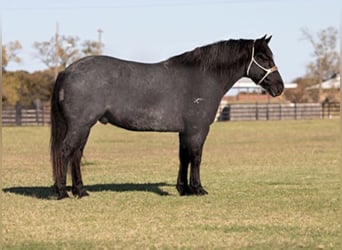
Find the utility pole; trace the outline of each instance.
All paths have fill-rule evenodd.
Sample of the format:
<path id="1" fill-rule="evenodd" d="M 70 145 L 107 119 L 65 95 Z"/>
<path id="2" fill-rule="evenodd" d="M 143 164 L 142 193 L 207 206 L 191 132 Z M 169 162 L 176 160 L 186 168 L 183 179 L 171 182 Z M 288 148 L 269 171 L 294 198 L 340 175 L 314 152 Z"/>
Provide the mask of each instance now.
<path id="1" fill-rule="evenodd" d="M 55 43 L 55 65 L 54 69 L 55 79 L 57 78 L 58 74 L 58 68 L 59 64 L 58 66 L 59 60 L 59 24 L 57 21 L 56 26 Z"/>
<path id="2" fill-rule="evenodd" d="M 100 55 L 102 54 L 102 36 L 103 30 L 99 29 L 97 30 L 98 34 L 98 38 L 97 49 L 97 54 Z"/>
<path id="3" fill-rule="evenodd" d="M 322 59 L 318 54 L 319 66 L 319 84 L 317 101 L 320 102 L 324 101 L 322 99 L 322 85 L 323 79 L 322 64 Z"/>

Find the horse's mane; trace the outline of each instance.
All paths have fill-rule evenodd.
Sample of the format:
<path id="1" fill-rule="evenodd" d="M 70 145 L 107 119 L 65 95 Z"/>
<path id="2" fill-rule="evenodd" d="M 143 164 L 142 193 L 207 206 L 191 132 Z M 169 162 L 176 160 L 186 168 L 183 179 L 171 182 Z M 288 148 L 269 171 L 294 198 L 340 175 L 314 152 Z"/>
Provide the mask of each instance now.
<path id="1" fill-rule="evenodd" d="M 200 66 L 201 69 L 205 71 L 208 70 L 224 70 L 227 66 L 231 66 L 242 63 L 243 59 L 246 60 L 247 57 L 252 45 L 250 40 L 245 40 L 242 39 L 238 40 L 233 40 L 221 41 L 211 44 L 196 48 L 194 50 L 169 58 L 168 61 L 175 64 L 191 65 Z"/>

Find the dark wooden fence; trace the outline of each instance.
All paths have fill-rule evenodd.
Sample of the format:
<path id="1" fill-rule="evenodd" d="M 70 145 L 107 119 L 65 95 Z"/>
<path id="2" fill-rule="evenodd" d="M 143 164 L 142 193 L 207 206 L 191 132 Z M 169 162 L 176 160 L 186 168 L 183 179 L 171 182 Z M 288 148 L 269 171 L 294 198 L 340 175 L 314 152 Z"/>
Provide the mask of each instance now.
<path id="1" fill-rule="evenodd" d="M 2 125 L 5 126 L 42 126 L 50 124 L 50 108 L 48 104 L 42 104 L 38 104 L 31 107 L 24 107 L 18 104 L 14 107 L 3 107 L 2 112 Z"/>
<path id="2" fill-rule="evenodd" d="M 260 104 L 256 103 L 252 104 L 231 104 L 219 107 L 217 121 L 227 121 L 254 120 L 274 120 L 297 119 L 304 119 L 327 118 L 339 117 L 340 113 L 340 103 L 328 103 L 294 103 L 288 104 L 266 103 Z"/>
<path id="3" fill-rule="evenodd" d="M 253 120 L 274 120 L 297 119 L 305 119 L 330 118 L 339 117 L 340 113 L 340 103 L 330 102 L 328 103 L 295 103 L 287 104 L 265 103 L 261 104 L 257 103 L 251 104 L 237 104 L 221 105 L 218 110 L 217 117 L 217 121 L 230 121 Z M 42 104 L 38 102 L 37 104 L 31 107 L 23 107 L 19 104 L 14 107 L 3 107 L 2 114 L 2 126 L 42 126 L 50 124 L 50 108 L 49 104 Z"/>

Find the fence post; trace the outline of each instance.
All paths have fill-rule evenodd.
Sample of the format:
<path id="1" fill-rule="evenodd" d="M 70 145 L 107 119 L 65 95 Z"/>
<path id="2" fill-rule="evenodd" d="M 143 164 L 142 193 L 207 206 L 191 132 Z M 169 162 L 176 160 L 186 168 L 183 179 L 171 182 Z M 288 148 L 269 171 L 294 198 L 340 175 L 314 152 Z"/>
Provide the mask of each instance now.
<path id="1" fill-rule="evenodd" d="M 15 111 L 16 109 L 16 114 L 15 118 L 16 124 L 17 126 L 21 126 L 22 124 L 22 106 L 18 101 L 16 104 Z"/>
<path id="2" fill-rule="evenodd" d="M 294 119 L 297 120 L 297 105 L 295 101 L 294 106 Z"/>
<path id="3" fill-rule="evenodd" d="M 255 106 L 256 104 L 256 120 L 259 120 L 259 113 L 258 102 L 256 102 Z"/>
<path id="4" fill-rule="evenodd" d="M 282 120 L 282 106 L 280 102 L 279 105 L 279 120 Z"/>
<path id="5" fill-rule="evenodd" d="M 44 127 L 45 123 L 45 112 L 44 105 L 41 106 L 42 121 L 42 124 Z"/>
<path id="6" fill-rule="evenodd" d="M 41 125 L 40 122 L 40 115 L 41 105 L 42 107 L 40 99 L 36 99 L 34 102 L 34 103 L 36 110 L 36 121 L 37 125 Z"/>

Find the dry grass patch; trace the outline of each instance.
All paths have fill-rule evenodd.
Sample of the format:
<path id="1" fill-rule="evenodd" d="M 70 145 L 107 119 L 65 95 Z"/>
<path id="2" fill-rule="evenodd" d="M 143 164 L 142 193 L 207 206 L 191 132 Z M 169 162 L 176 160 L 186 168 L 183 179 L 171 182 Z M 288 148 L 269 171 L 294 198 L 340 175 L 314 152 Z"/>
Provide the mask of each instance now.
<path id="1" fill-rule="evenodd" d="M 60 201 L 55 201 L 50 189 L 52 181 L 48 150 L 49 128 L 42 127 L 3 128 L 3 206 L 3 249 L 174 249 L 228 249 L 314 249 L 318 248 L 339 249 L 339 225 L 338 221 L 339 197 L 339 125 L 337 120 L 238 122 L 217 123 L 212 126 L 204 151 L 202 167 L 202 182 L 210 195 L 203 197 L 179 197 L 175 188 L 178 166 L 178 135 L 170 133 L 135 133 L 108 126 L 96 126 L 93 130 L 85 152 L 83 175 L 85 184 L 91 196 L 80 200 L 72 198 Z"/>

